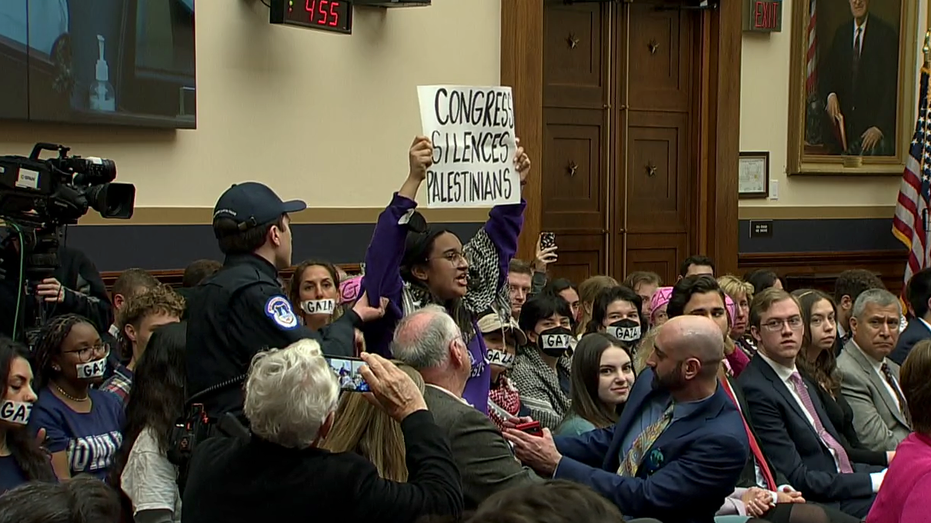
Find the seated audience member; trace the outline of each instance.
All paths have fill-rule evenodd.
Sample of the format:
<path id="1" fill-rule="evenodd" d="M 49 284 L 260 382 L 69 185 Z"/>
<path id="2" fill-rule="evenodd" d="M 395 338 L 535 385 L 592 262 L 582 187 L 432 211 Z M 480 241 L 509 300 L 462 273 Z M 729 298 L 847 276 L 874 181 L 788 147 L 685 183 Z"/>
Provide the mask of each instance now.
<path id="1" fill-rule="evenodd" d="M 382 318 L 386 299 L 373 300 L 375 307 L 370 307 L 368 297 L 361 298 L 342 317 L 320 332 L 301 325 L 282 287 L 279 271 L 291 266 L 292 246 L 291 213 L 306 209 L 304 202 L 297 200 L 284 202 L 268 187 L 258 182 L 245 182 L 233 185 L 220 196 L 215 207 L 212 226 L 220 251 L 225 254 L 224 268 L 198 288 L 188 305 L 187 336 L 187 384 L 189 397 L 197 394 L 208 418 L 217 421 L 227 413 L 241 415 L 243 398 L 241 384 L 247 374 L 249 363 L 257 353 L 269 347 L 283 347 L 302 339 L 318 340 L 325 354 L 333 356 L 355 356 L 357 348 L 356 329 L 365 322 Z"/>
<path id="2" fill-rule="evenodd" d="M 571 328 L 571 311 L 568 304 L 562 297 L 542 292 L 526 303 L 522 310 L 519 324 L 529 343 L 518 348 L 512 378 L 520 394 L 521 402 L 528 410 L 531 417 L 545 427 L 556 428 L 569 408 L 569 397 L 573 339 Z"/>
<path id="3" fill-rule="evenodd" d="M 121 331 L 121 339 L 130 345 L 131 360 L 125 365 L 120 364 L 112 376 L 101 384 L 100 389 L 117 395 L 125 407 L 133 381 L 133 374 L 140 358 L 146 349 L 147 344 L 154 329 L 162 325 L 179 322 L 184 312 L 185 307 L 183 298 L 168 286 L 159 285 L 146 292 L 134 297 L 127 301 L 120 311 L 117 323 Z"/>
<path id="4" fill-rule="evenodd" d="M 642 306 L 641 313 L 641 317 L 647 319 L 651 318 L 651 308 L 652 298 L 658 288 L 662 286 L 662 281 L 659 275 L 653 272 L 647 271 L 634 271 L 628 275 L 623 284 L 632 289 L 641 299 Z"/>
<path id="5" fill-rule="evenodd" d="M 646 330 L 645 322 L 640 315 L 642 307 L 639 296 L 624 284 L 604 290 L 596 300 L 592 312 L 592 318 L 586 328 L 586 333 L 605 332 L 635 347 Z"/>
<path id="6" fill-rule="evenodd" d="M 835 350 L 839 353 L 844 347 L 851 335 L 849 327 L 849 321 L 854 304 L 861 293 L 870 289 L 881 289 L 886 288 L 881 280 L 872 272 L 861 269 L 851 269 L 843 272 L 835 279 L 834 298 L 837 309 L 838 344 Z"/>
<path id="7" fill-rule="evenodd" d="M 571 404 L 568 412 L 555 434 L 574 436 L 593 430 L 612 426 L 616 423 L 630 392 L 635 379 L 630 351 L 627 345 L 612 336 L 601 333 L 593 333 L 583 337 L 577 345 L 573 355 L 570 394 Z"/>
<path id="8" fill-rule="evenodd" d="M 680 270 L 678 280 L 690 276 L 707 275 L 713 278 L 715 269 L 714 263 L 712 259 L 703 255 L 693 255 L 684 260 L 680 266 Z"/>
<path id="9" fill-rule="evenodd" d="M 363 394 L 346 392 L 341 395 L 334 419 L 332 428 L 320 448 L 334 453 L 353 452 L 365 458 L 375 466 L 381 479 L 404 483 L 408 480 L 405 439 L 400 424 L 385 412 L 368 401 Z M 420 393 L 423 394 L 425 386 L 423 379 L 416 370 L 406 364 L 396 363 L 394 364 L 412 379 Z"/>
<path id="10" fill-rule="evenodd" d="M 836 361 L 841 381 L 841 391 L 853 411 L 853 424 L 859 439 L 867 448 L 876 451 L 892 451 L 912 431 L 907 416 L 907 410 L 899 383 L 899 366 L 887 358 L 895 346 L 899 333 L 900 304 L 897 297 L 885 289 L 870 289 L 860 294 L 855 303 L 850 320 L 852 336 Z"/>
<path id="11" fill-rule="evenodd" d="M 770 288 L 754 298 L 750 315 L 751 333 L 758 342 L 759 352 L 738 379 L 747 401 L 749 414 L 766 456 L 778 471 L 787 477 L 793 487 L 803 493 L 806 499 L 839 509 L 860 519 L 867 514 L 885 473 L 883 468 L 852 462 L 840 442 L 840 436 L 825 412 L 818 395 L 813 393 L 816 386 L 802 377 L 796 367 L 796 358 L 801 348 L 804 326 L 798 302 L 795 297 L 779 289 Z"/>
<path id="12" fill-rule="evenodd" d="M 532 289 L 532 280 L 534 275 L 534 271 L 530 264 L 522 260 L 514 258 L 509 262 L 508 277 L 509 300 L 511 309 L 511 314 L 514 319 L 519 318 L 521 308 L 530 296 Z"/>
<path id="13" fill-rule="evenodd" d="M 504 323 L 498 313 L 492 312 L 479 319 L 478 326 L 487 348 L 487 359 L 491 369 L 491 386 L 488 401 L 488 415 L 501 430 L 505 427 L 505 423 L 516 418 L 527 417 L 531 413 L 521 404 L 519 392 L 509 376 L 513 368 L 518 348 L 527 345 L 527 338 L 514 319 L 509 317 L 509 323 Z"/>
<path id="14" fill-rule="evenodd" d="M 117 493 L 105 483 L 89 477 L 78 477 L 62 483 L 53 483 L 31 482 L 12 490 L 0 497 L 0 521 L 22 523 L 119 523 L 121 518 L 119 499 Z"/>
<path id="15" fill-rule="evenodd" d="M 590 431 L 580 436 L 552 438 L 546 429 L 542 438 L 509 429 L 504 435 L 514 443 L 517 456 L 544 476 L 575 481 L 589 486 L 615 503 L 627 517 L 654 517 L 662 521 L 686 523 L 708 523 L 733 489 L 749 456 L 748 440 L 739 414 L 717 381 L 718 370 L 724 358 L 722 336 L 719 327 L 706 318 L 685 316 L 668 321 L 659 332 L 648 368 L 636 381 L 618 423 L 611 427 Z"/>
<path id="16" fill-rule="evenodd" d="M 129 502 L 127 509 L 129 520 L 141 522 L 181 522 L 181 499 L 178 482 L 178 468 L 168 460 L 169 442 L 176 420 L 184 414 L 185 354 L 186 326 L 182 323 L 171 323 L 154 329 L 146 350 L 139 359 L 133 388 L 126 410 L 127 423 L 124 432 L 124 440 L 109 473 L 109 483 L 125 494 Z"/>
<path id="17" fill-rule="evenodd" d="M 476 322 L 488 309 L 505 310 L 510 308 L 507 290 L 509 264 L 516 251 L 526 203 L 496 206 L 491 210 L 488 223 L 464 246 L 457 235 L 446 229 L 426 226 L 421 215 L 415 213 L 417 192 L 425 179 L 428 167 L 432 164 L 434 151 L 429 138 L 417 136 L 409 151 L 410 172 L 405 182 L 379 217 L 366 257 L 366 266 L 363 287 L 368 296 L 381 296 L 389 300 L 384 318 L 363 328 L 368 351 L 388 355 L 395 326 L 400 319 L 427 304 L 442 304 L 454 319 L 465 337 L 471 356 L 472 373 L 463 396 L 480 411 L 486 414 L 491 372 L 485 360 L 486 348 Z M 519 146 L 515 153 L 516 168 L 522 182 L 527 179 L 531 161 Z"/>
<path id="18" fill-rule="evenodd" d="M 724 275 L 717 279 L 719 285 L 724 292 L 735 303 L 735 312 L 729 335 L 738 349 L 742 351 L 748 358 L 752 358 L 756 353 L 756 347 L 748 331 L 748 322 L 750 306 L 754 295 L 754 286 L 732 275 Z"/>
<path id="19" fill-rule="evenodd" d="M 897 447 L 895 460 L 889 467 L 884 484 L 867 518 L 867 523 L 924 523 L 928 521 L 929 501 L 931 497 L 931 379 L 931 340 L 923 340 L 915 344 L 901 369 L 901 386 L 915 431 L 911 434 Z"/>
<path id="20" fill-rule="evenodd" d="M 17 341 L 24 341 L 26 318 L 37 317 L 37 307 L 41 307 L 45 317 L 49 319 L 65 314 L 79 314 L 87 318 L 90 323 L 100 330 L 106 329 L 112 320 L 111 304 L 104 284 L 94 264 L 82 251 L 61 244 L 58 250 L 58 266 L 50 277 L 44 278 L 35 287 L 35 295 L 39 300 L 19 300 L 23 290 L 19 279 L 21 259 L 16 245 L 11 245 L 5 253 L 2 246 L 14 243 L 5 241 L 0 247 L 0 275 L 7 274 L 0 278 L 0 333 L 7 336 L 17 335 Z M 14 320 L 20 324 L 14 326 Z"/>
<path id="21" fill-rule="evenodd" d="M 43 327 L 35 348 L 36 387 L 38 394 L 28 425 L 32 434 L 37 434 L 43 429 L 46 433 L 45 447 L 51 454 L 51 464 L 59 480 L 67 480 L 79 474 L 86 473 L 104 480 L 123 439 L 124 412 L 121 402 L 115 395 L 92 388 L 102 381 L 109 349 L 101 340 L 94 326 L 82 317 L 69 314 L 54 318 Z"/>
<path id="22" fill-rule="evenodd" d="M 776 272 L 769 269 L 756 269 L 745 274 L 743 280 L 753 286 L 753 294 L 758 294 L 767 289 L 773 287 L 784 291 L 784 286 L 782 281 Z"/>
<path id="23" fill-rule="evenodd" d="M 658 327 L 664 324 L 668 319 L 668 304 L 672 294 L 673 287 L 659 287 L 651 299 L 651 313 L 649 320 L 651 327 Z"/>
<path id="24" fill-rule="evenodd" d="M 600 294 L 607 289 L 617 287 L 619 284 L 613 277 L 603 275 L 593 276 L 585 280 L 579 285 L 580 307 L 580 320 L 575 332 L 577 336 L 582 336 L 591 320 L 595 302 Z"/>
<path id="25" fill-rule="evenodd" d="M 548 283 L 542 290 L 542 292 L 548 292 L 563 297 L 569 304 L 572 315 L 572 319 L 573 331 L 576 327 L 581 318 L 581 309 L 579 292 L 575 285 L 569 280 L 565 278 L 557 278 Z"/>
<path id="26" fill-rule="evenodd" d="M 203 441 L 195 449 L 183 498 L 184 523 L 221 522 L 227 523 L 292 520 L 296 514 L 312 514 L 319 520 L 411 523 L 422 515 L 460 515 L 462 507 L 459 473 L 444 437 L 411 378 L 384 358 L 363 352 L 361 372 L 378 403 L 400 424 L 405 443 L 408 472 L 407 484 L 381 479 L 374 464 L 352 452 L 333 454 L 319 447 L 333 425 L 339 390 L 337 379 L 314 340 L 303 339 L 282 350 L 272 350 L 255 355 L 245 387 L 245 415 L 251 426 L 252 438 L 218 437 Z"/>
<path id="27" fill-rule="evenodd" d="M 33 390 L 33 373 L 29 361 L 29 352 L 25 346 L 6 337 L 0 337 L 0 389 L 3 393 L 0 405 L 0 494 L 29 481 L 56 481 L 47 454 L 40 449 L 35 439 L 26 428 L 32 407 L 37 398 Z"/>
<path id="28" fill-rule="evenodd" d="M 725 365 L 729 374 L 736 377 L 746 368 L 749 359 L 743 352 L 738 350 L 728 337 L 730 326 L 727 309 L 727 297 L 712 277 L 702 275 L 687 277 L 679 280 L 674 287 L 667 310 L 667 315 L 671 318 L 683 315 L 704 316 L 712 320 L 721 329 L 725 342 L 725 352 L 726 356 Z"/>
<path id="29" fill-rule="evenodd" d="M 618 508 L 588 487 L 568 481 L 558 480 L 547 480 L 546 482 L 509 489 L 498 493 L 486 500 L 466 523 L 626 523 Z M 627 520 L 627 523 L 648 523 L 655 520 L 637 519 L 639 520 Z"/>
<path id="30" fill-rule="evenodd" d="M 328 262 L 312 260 L 303 262 L 295 268 L 289 284 L 289 297 L 296 314 L 303 324 L 312 330 L 319 330 L 341 317 L 344 310 L 338 305 L 340 300 L 339 277 L 336 266 Z"/>
<path id="31" fill-rule="evenodd" d="M 850 460 L 854 462 L 880 466 L 887 466 L 894 452 L 872 451 L 861 443 L 854 427 L 853 418 L 853 410 L 841 392 L 840 374 L 837 368 L 837 357 L 834 350 L 836 339 L 836 309 L 832 298 L 821 291 L 809 289 L 800 289 L 792 293 L 799 301 L 804 328 L 802 347 L 796 359 L 797 366 L 802 377 L 815 384 L 817 394 L 831 423 L 838 430 L 839 441 L 846 451 Z"/>
<path id="32" fill-rule="evenodd" d="M 889 355 L 889 359 L 899 365 L 903 364 L 913 345 L 921 340 L 931 338 L 931 268 L 926 268 L 914 274 L 908 283 L 906 291 L 907 298 L 913 317 L 909 320 L 906 328 L 901 334 L 893 352 Z"/>
<path id="33" fill-rule="evenodd" d="M 430 305 L 406 317 L 398 324 L 391 349 L 395 357 L 418 370 L 426 383 L 424 397 L 427 406 L 446 435 L 452 450 L 452 456 L 462 477 L 462 490 L 465 508 L 473 509 L 494 492 L 538 480 L 532 471 L 522 467 L 514 458 L 508 445 L 494 423 L 467 403 L 463 394 L 470 372 L 470 356 L 455 321 L 440 306 Z M 529 306 L 540 297 L 536 297 L 527 302 Z M 521 315 L 528 312 L 525 307 Z"/>

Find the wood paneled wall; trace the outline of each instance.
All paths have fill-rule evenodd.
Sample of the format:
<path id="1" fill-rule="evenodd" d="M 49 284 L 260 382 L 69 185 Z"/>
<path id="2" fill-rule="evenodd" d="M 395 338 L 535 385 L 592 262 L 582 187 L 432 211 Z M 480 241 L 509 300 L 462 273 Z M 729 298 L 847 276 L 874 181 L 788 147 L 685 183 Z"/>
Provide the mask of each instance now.
<path id="1" fill-rule="evenodd" d="M 784 278 L 785 283 L 790 290 L 801 288 L 814 288 L 833 293 L 834 281 L 839 273 L 848 269 L 858 268 L 872 271 L 880 277 L 891 292 L 899 293 L 903 286 L 904 269 L 907 257 L 907 250 L 889 251 L 821 252 L 757 253 L 739 255 L 737 276 L 742 277 L 744 273 L 755 269 L 766 268 L 774 270 Z M 150 271 L 162 283 L 177 287 L 181 285 L 183 269 Z M 109 289 L 120 272 L 103 272 L 102 278 Z M 342 264 L 341 268 L 350 274 L 358 274 L 361 269 L 359 264 Z M 281 272 L 282 278 L 290 279 L 293 269 L 288 269 Z"/>

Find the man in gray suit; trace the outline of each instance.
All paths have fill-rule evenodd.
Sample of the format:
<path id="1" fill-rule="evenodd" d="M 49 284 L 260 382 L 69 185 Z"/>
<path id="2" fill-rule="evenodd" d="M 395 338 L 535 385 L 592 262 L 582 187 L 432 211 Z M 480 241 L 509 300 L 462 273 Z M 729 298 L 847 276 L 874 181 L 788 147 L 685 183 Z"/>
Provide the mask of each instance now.
<path id="1" fill-rule="evenodd" d="M 864 292 L 858 297 L 854 305 L 850 322 L 852 337 L 838 358 L 837 364 L 841 377 L 842 394 L 853 410 L 853 425 L 858 437 L 863 444 L 875 451 L 892 451 L 911 432 L 905 401 L 899 386 L 899 366 L 887 358 L 896 345 L 899 334 L 900 306 L 897 297 L 885 289 L 872 289 Z"/>
<path id="2" fill-rule="evenodd" d="M 491 420 L 471 406 L 461 396 L 471 372 L 470 353 L 454 320 L 440 307 L 431 305 L 405 317 L 396 327 L 392 348 L 393 357 L 419 370 L 426 384 L 424 399 L 438 426 L 444 429 L 450 442 L 453 457 L 460 471 L 466 510 L 473 509 L 496 491 L 541 480 L 528 468 L 522 467 L 513 454 L 509 445 Z"/>

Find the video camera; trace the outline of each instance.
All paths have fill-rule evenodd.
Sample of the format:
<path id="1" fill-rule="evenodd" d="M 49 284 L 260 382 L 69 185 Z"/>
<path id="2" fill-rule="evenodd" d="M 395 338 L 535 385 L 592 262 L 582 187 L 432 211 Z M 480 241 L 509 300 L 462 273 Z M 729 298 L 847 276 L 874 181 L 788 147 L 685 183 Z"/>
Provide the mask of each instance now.
<path id="1" fill-rule="evenodd" d="M 70 148 L 57 144 L 37 143 L 29 157 L 15 156 L 0 156 L 0 221 L 9 232 L 2 245 L 2 251 L 13 252 L 15 260 L 21 260 L 20 274 L 6 274 L 6 278 L 15 277 L 20 279 L 20 289 L 28 282 L 33 283 L 52 276 L 59 265 L 58 253 L 66 225 L 74 224 L 92 208 L 105 218 L 130 219 L 134 210 L 135 188 L 132 184 L 112 183 L 116 176 L 116 165 L 112 160 L 93 157 L 68 156 Z M 58 152 L 57 158 L 39 159 L 42 150 Z M 43 321 L 35 319 L 33 327 L 39 327 Z"/>
<path id="2" fill-rule="evenodd" d="M 74 224 L 92 208 L 105 218 L 130 219 L 134 210 L 135 187 L 131 184 L 111 183 L 116 178 L 116 165 L 112 160 L 90 157 L 69 156 L 70 147 L 38 142 L 29 157 L 15 156 L 0 156 L 0 218 L 17 225 L 24 238 L 25 268 L 30 277 L 46 277 L 58 266 L 57 252 L 64 225 Z M 58 158 L 39 160 L 42 151 L 56 151 Z"/>

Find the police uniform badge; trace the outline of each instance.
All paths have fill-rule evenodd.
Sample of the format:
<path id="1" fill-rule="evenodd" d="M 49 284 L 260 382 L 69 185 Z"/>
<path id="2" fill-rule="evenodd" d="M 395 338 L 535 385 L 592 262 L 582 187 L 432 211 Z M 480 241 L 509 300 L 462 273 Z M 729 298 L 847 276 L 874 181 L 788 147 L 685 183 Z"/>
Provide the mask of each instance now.
<path id="1" fill-rule="evenodd" d="M 279 295 L 269 298 L 265 305 L 265 314 L 276 323 L 281 329 L 288 330 L 295 329 L 298 325 L 298 320 L 291 307 L 291 305 L 285 297 Z"/>

